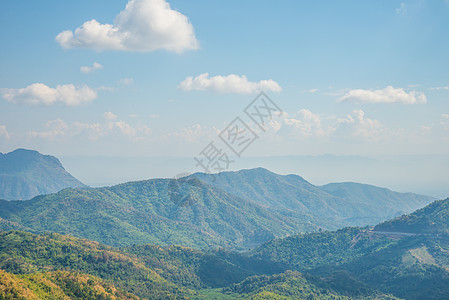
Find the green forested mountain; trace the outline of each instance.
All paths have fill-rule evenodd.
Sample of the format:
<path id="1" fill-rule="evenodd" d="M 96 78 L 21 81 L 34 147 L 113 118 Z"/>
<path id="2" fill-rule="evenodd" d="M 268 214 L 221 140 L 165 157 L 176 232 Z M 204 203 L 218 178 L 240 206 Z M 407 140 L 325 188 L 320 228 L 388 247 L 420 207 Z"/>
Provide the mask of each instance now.
<path id="1" fill-rule="evenodd" d="M 94 276 L 75 272 L 69 272 L 59 271 L 19 275 L 13 274 L 0 270 L 0 299 L 20 299 L 43 300 L 66 300 L 70 299 L 77 300 L 92 299 L 105 300 L 109 299 L 111 300 L 122 299 L 132 300 L 140 298 L 129 293 L 118 290 L 113 286 Z"/>
<path id="2" fill-rule="evenodd" d="M 314 186 L 298 175 L 279 175 L 262 168 L 243 170 L 235 172 L 224 172 L 217 174 L 196 173 L 192 176 L 210 184 L 221 188 L 241 198 L 250 200 L 266 207 L 278 210 L 282 213 L 290 215 L 297 213 L 301 215 L 309 215 L 311 220 L 316 224 L 325 229 L 337 229 L 346 226 L 362 226 L 379 223 L 405 213 L 409 213 L 426 205 L 435 200 L 434 198 L 410 193 L 397 193 L 387 189 L 363 184 L 351 183 L 335 183 L 322 186 Z"/>
<path id="3" fill-rule="evenodd" d="M 378 231 L 395 232 L 411 233 L 432 234 L 436 234 L 440 233 L 445 234 L 449 234 L 449 197 L 448 199 L 433 202 L 431 204 L 408 215 L 404 215 L 392 220 L 377 225 L 374 230 Z"/>
<path id="4" fill-rule="evenodd" d="M 76 272 L 92 275 L 103 279 L 116 287 L 141 296 L 145 295 L 157 297 L 161 295 L 189 295 L 191 291 L 175 284 L 164 278 L 153 269 L 151 269 L 134 256 L 125 254 L 113 248 L 92 241 L 79 239 L 56 234 L 38 235 L 16 231 L 0 232 L 0 269 L 13 274 L 33 274 L 57 271 Z"/>
<path id="5" fill-rule="evenodd" d="M 382 293 L 370 288 L 363 284 L 343 274 L 322 280 L 318 277 L 307 274 L 302 274 L 296 271 L 286 271 L 286 272 L 269 276 L 265 275 L 261 275 L 250 277 L 239 283 L 231 285 L 223 290 L 225 292 L 230 291 L 237 294 L 248 295 L 250 299 L 336 299 L 340 300 L 359 299 L 393 300 L 398 298 L 388 295 Z"/>
<path id="6" fill-rule="evenodd" d="M 404 216 L 391 222 L 393 224 L 403 224 L 405 220 L 425 220 L 422 224 L 433 224 L 429 220 L 434 219 L 439 231 L 414 232 L 384 231 L 353 227 L 344 228 L 337 231 L 326 231 L 295 235 L 266 242 L 261 246 L 248 252 L 239 253 L 221 249 L 206 252 L 179 246 L 133 245 L 119 249 L 102 245 L 97 242 L 51 233 L 40 235 L 18 231 L 0 232 L 0 269 L 5 271 L 0 278 L 0 282 L 11 295 L 27 293 L 43 296 L 51 287 L 57 295 L 75 295 L 102 295 L 124 299 L 136 297 L 154 299 L 347 299 L 429 299 L 446 299 L 449 295 L 449 236 L 445 231 L 449 225 L 446 221 L 448 199 L 434 203 L 408 216 Z"/>
<path id="7" fill-rule="evenodd" d="M 416 212 L 376 226 L 375 231 L 368 228 L 346 228 L 333 232 L 323 232 L 297 235 L 268 242 L 247 254 L 251 257 L 273 261 L 288 265 L 290 269 L 298 270 L 325 280 L 329 278 L 335 278 L 336 274 L 345 274 L 370 288 L 395 295 L 400 298 L 411 299 L 445 299 L 449 297 L 449 236 L 447 232 L 449 227 L 447 205 L 449 199 L 437 201 Z"/>
<path id="8" fill-rule="evenodd" d="M 0 232 L 0 299 L 17 299 L 21 297 L 29 299 L 189 299 L 349 299 L 348 295 L 355 295 L 369 299 L 380 293 L 352 281 L 355 287 L 344 288 L 334 281 L 322 282 L 316 277 L 288 271 L 269 261 L 259 261 L 240 254 L 220 251 L 207 253 L 179 246 L 162 247 L 154 245 L 139 245 L 118 249 L 87 240 L 52 233 L 40 235 L 18 231 Z"/>
<path id="9" fill-rule="evenodd" d="M 281 239 L 274 239 L 249 252 L 249 256 L 261 259 L 275 261 L 280 263 L 287 264 L 296 269 L 303 271 L 326 265 L 339 265 L 370 253 L 378 251 L 395 242 L 385 236 L 372 234 L 368 228 L 363 228 L 354 227 L 341 229 L 337 231 L 328 231 L 306 234 L 295 235 Z"/>
<path id="10" fill-rule="evenodd" d="M 57 158 L 49 155 L 43 155 L 36 151 L 22 149 L 18 149 L 12 152 L 4 154 L 0 153 L 0 199 L 13 200 L 28 200 L 38 195 L 54 193 L 68 187 L 83 187 L 84 185 L 65 170 Z"/>
<path id="11" fill-rule="evenodd" d="M 36 232 L 52 231 L 90 239 L 114 246 L 149 243 L 163 245 L 175 244 L 202 249 L 210 249 L 218 246 L 230 249 L 244 249 L 251 248 L 269 240 L 297 233 L 315 231 L 320 228 L 329 229 L 340 228 L 344 225 L 370 224 L 376 220 L 384 220 L 390 214 L 396 214 L 398 209 L 407 210 L 430 201 L 429 197 L 407 194 L 401 194 L 370 186 L 351 184 L 330 185 L 324 188 L 314 186 L 297 175 L 281 176 L 260 168 L 235 172 L 227 172 L 217 175 L 196 174 L 191 177 L 178 180 L 170 179 L 156 179 L 125 183 L 113 187 L 65 189 L 57 193 L 36 197 L 28 201 L 0 201 L 0 229 L 6 230 L 15 229 Z"/>
<path id="12" fill-rule="evenodd" d="M 432 237 L 423 235 L 403 236 L 375 233 L 365 229 L 345 229 L 337 232 L 327 232 L 287 238 L 270 242 L 253 251 L 250 255 L 262 259 L 269 259 L 291 265 L 288 268 L 314 275 L 328 282 L 330 278 L 339 277 L 343 274 L 372 289 L 388 293 L 400 298 L 409 299 L 445 299 L 449 294 L 449 236 Z M 342 284 L 337 286 L 348 286 L 348 284 Z"/>
<path id="13" fill-rule="evenodd" d="M 162 245 L 176 244 L 198 248 L 209 249 L 219 246 L 230 248 L 248 248 L 274 238 L 294 233 L 318 229 L 306 219 L 284 215 L 235 196 L 196 180 L 186 186 L 187 191 L 196 201 L 190 205 L 179 205 L 172 196 L 171 179 L 156 179 L 146 181 L 127 183 L 108 188 L 88 189 L 66 189 L 55 194 L 36 197 L 28 201 L 0 201 L 0 217 L 4 220 L 0 225 L 4 229 L 24 229 L 37 232 L 52 231 L 86 238 L 114 246 L 151 243 Z"/>

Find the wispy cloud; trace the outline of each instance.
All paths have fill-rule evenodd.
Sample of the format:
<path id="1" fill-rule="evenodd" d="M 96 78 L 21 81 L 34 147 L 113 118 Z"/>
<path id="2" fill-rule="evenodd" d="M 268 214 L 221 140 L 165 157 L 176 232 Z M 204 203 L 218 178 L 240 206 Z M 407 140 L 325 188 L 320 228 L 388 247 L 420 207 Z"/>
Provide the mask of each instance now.
<path id="1" fill-rule="evenodd" d="M 53 88 L 41 83 L 35 83 L 25 88 L 17 89 L 4 89 L 0 90 L 3 98 L 11 103 L 20 104 L 45 105 L 50 105 L 58 103 L 62 103 L 68 106 L 75 106 L 88 103 L 97 98 L 97 92 L 86 85 L 75 87 L 73 84 L 59 85 Z"/>
<path id="2" fill-rule="evenodd" d="M 163 136 L 162 139 L 171 139 L 169 138 L 181 139 L 184 141 L 192 143 L 197 141 L 202 138 L 206 138 L 211 139 L 215 138 L 220 132 L 219 128 L 214 127 L 210 127 L 198 124 L 194 124 L 194 125 L 186 127 L 176 131 L 170 133 Z"/>
<path id="3" fill-rule="evenodd" d="M 0 138 L 2 138 L 9 139 L 10 137 L 10 136 L 7 130 L 6 126 L 2 125 L 0 125 Z"/>
<path id="4" fill-rule="evenodd" d="M 440 87 L 431 87 L 430 90 L 449 90 L 449 86 L 442 86 Z"/>
<path id="5" fill-rule="evenodd" d="M 262 80 L 258 82 L 250 82 L 247 77 L 243 75 L 241 76 L 233 74 L 223 76 L 219 75 L 210 77 L 208 73 L 204 73 L 196 77 L 188 77 L 180 83 L 179 88 L 185 91 L 199 90 L 200 91 L 211 91 L 224 94 L 226 93 L 247 94 L 256 93 L 262 91 L 267 91 L 278 92 L 282 91 L 281 86 L 276 82 L 270 79 L 268 80 Z"/>
<path id="6" fill-rule="evenodd" d="M 271 124 L 272 128 L 271 132 L 277 135 L 301 140 L 310 139 L 320 139 L 337 141 L 341 140 L 353 142 L 374 141 L 390 137 L 393 131 L 389 130 L 382 125 L 381 122 L 375 119 L 368 118 L 363 110 L 355 110 L 345 116 L 329 115 L 315 113 L 308 109 L 303 109 L 293 114 L 284 113 L 279 120 Z"/>
<path id="7" fill-rule="evenodd" d="M 102 69 L 103 67 L 100 63 L 94 62 L 92 66 L 84 66 L 80 67 L 80 71 L 87 74 L 88 73 L 90 73 L 96 70 Z"/>
<path id="8" fill-rule="evenodd" d="M 386 88 L 379 90 L 353 89 L 349 91 L 339 98 L 338 102 L 370 103 L 392 103 L 409 104 L 426 103 L 427 99 L 424 93 L 415 91 L 406 92 L 403 88 L 394 88 L 391 86 L 387 86 Z"/>
<path id="9" fill-rule="evenodd" d="M 199 48 L 192 25 L 186 16 L 175 10 L 171 9 L 170 5 L 164 0 L 130 0 L 126 6 L 126 8 L 117 15 L 113 24 L 101 24 L 97 20 L 93 19 L 84 23 L 74 31 L 67 30 L 60 33 L 56 36 L 56 40 L 63 48 L 88 48 L 98 50 L 114 50 L 148 52 L 161 49 L 180 53 L 186 50 Z"/>
<path id="10" fill-rule="evenodd" d="M 313 89 L 304 90 L 303 93 L 315 93 L 319 90 L 315 88 Z"/>
<path id="11" fill-rule="evenodd" d="M 404 14 L 406 10 L 406 6 L 405 3 L 401 3 L 399 8 L 396 9 L 396 13 L 399 14 Z"/>
<path id="12" fill-rule="evenodd" d="M 128 86 L 133 84 L 134 80 L 133 78 L 123 78 L 117 81 L 117 83 L 121 85 L 125 85 Z"/>
<path id="13" fill-rule="evenodd" d="M 117 135 L 124 137 L 133 142 L 141 141 L 151 135 L 151 130 L 147 125 L 134 126 L 122 120 L 119 120 L 118 116 L 111 112 L 104 112 L 104 121 L 95 123 L 74 122 L 69 124 L 59 118 L 55 120 L 50 121 L 45 124 L 46 130 L 40 131 L 29 131 L 28 135 L 35 138 L 39 138 L 51 140 L 58 138 L 65 137 L 72 138 L 76 136 L 82 136 L 90 140 L 97 140 L 104 137 Z"/>

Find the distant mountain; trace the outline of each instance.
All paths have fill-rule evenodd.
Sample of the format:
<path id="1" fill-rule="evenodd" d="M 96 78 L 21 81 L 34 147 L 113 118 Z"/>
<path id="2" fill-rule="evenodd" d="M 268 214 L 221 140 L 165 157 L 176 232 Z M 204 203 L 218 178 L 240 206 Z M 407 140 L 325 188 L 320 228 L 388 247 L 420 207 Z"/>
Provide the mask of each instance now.
<path id="1" fill-rule="evenodd" d="M 38 196 L 28 201 L 0 201 L 0 229 L 23 229 L 39 232 L 51 231 L 86 238 L 115 246 L 151 243 L 162 245 L 175 244 L 197 248 L 208 249 L 220 246 L 233 249 L 253 247 L 271 239 L 305 231 L 317 230 L 319 228 L 309 221 L 306 216 L 302 218 L 284 215 L 228 193 L 223 190 L 197 180 L 188 180 L 182 185 L 184 190 L 178 190 L 177 186 L 181 181 L 170 179 L 154 179 L 149 181 L 131 182 L 111 187 L 101 188 L 66 189 L 54 194 Z M 182 193 L 192 196 L 192 203 L 180 203 Z"/>
<path id="2" fill-rule="evenodd" d="M 449 198 L 434 202 L 427 206 L 408 215 L 404 215 L 392 220 L 377 225 L 374 229 L 375 231 L 408 233 L 417 234 L 449 234 Z"/>
<path id="3" fill-rule="evenodd" d="M 11 200 L 27 200 L 39 195 L 53 193 L 68 187 L 83 187 L 85 185 L 68 173 L 57 158 L 47 155 L 43 155 L 36 151 L 22 149 L 18 149 L 14 151 L 6 154 L 0 153 L 0 199 Z"/>
<path id="4" fill-rule="evenodd" d="M 282 213 L 291 215 L 297 213 L 308 215 L 313 222 L 325 229 L 336 229 L 346 226 L 361 226 L 378 223 L 415 210 L 428 204 L 436 199 L 426 196 L 409 193 L 397 193 L 390 190 L 369 185 L 354 183 L 335 183 L 322 186 L 316 186 L 297 175 L 279 175 L 262 168 L 230 172 L 224 172 L 217 174 L 196 173 L 191 176 L 222 189 L 241 198 L 250 200 L 265 207 L 278 210 Z"/>

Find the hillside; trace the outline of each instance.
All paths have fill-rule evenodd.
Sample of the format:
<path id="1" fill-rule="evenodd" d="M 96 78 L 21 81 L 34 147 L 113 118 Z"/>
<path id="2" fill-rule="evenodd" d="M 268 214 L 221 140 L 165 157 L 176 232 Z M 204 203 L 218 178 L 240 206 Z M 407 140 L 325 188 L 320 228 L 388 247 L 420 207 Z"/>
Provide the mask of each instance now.
<path id="1" fill-rule="evenodd" d="M 20 275 L 10 274 L 0 269 L 0 299 L 13 299 L 50 300 L 62 300 L 71 299 L 75 300 L 92 299 L 112 299 L 110 300 L 123 299 L 131 300 L 139 298 L 131 294 L 118 290 L 113 286 L 94 276 L 83 274 L 76 272 L 66 272 L 60 271 Z"/>
<path id="2" fill-rule="evenodd" d="M 13 200 L 28 200 L 38 195 L 54 193 L 68 187 L 83 187 L 85 185 L 68 173 L 57 158 L 47 155 L 43 155 L 36 151 L 22 149 L 18 149 L 12 152 L 4 154 L 0 153 L 0 199 Z"/>
<path id="3" fill-rule="evenodd" d="M 190 205 L 180 205 L 173 196 L 172 179 L 154 179 L 146 181 L 128 183 L 106 188 L 90 189 L 66 189 L 54 194 L 36 197 L 29 201 L 0 201 L 0 216 L 4 221 L 0 223 L 0 229 L 22 229 L 18 226 L 37 232 L 51 231 L 90 239 L 114 246 L 121 246 L 150 243 L 162 245 L 175 244 L 197 248 L 208 249 L 220 246 L 232 249 L 253 247 L 273 238 L 318 229 L 305 218 L 297 218 L 283 215 L 248 201 L 229 194 L 222 190 L 197 181 L 185 185 L 185 192 L 195 198 L 195 202 Z"/>
<path id="4" fill-rule="evenodd" d="M 102 279 L 108 284 L 144 298 L 183 298 L 194 293 L 190 288 L 200 288 L 206 286 L 195 272 L 196 268 L 201 264 L 203 253 L 182 247 L 167 249 L 156 246 L 141 249 L 142 259 L 133 254 L 113 248 L 94 242 L 56 234 L 38 235 L 16 231 L 0 232 L 0 269 L 12 274 L 42 274 L 59 271 L 86 274 Z M 218 277 L 227 273 L 216 273 Z M 166 256 L 171 258 L 165 260 Z"/>
<path id="5" fill-rule="evenodd" d="M 358 226 L 373 225 L 405 213 L 409 213 L 426 205 L 435 200 L 431 197 L 409 193 L 397 193 L 387 189 L 363 184 L 351 183 L 335 183 L 322 186 L 316 186 L 297 175 L 280 175 L 261 168 L 230 172 L 224 172 L 217 174 L 196 173 L 191 176 L 222 189 L 241 198 L 250 200 L 263 206 L 275 209 L 284 214 L 295 214 L 308 215 L 316 224 L 325 229 L 333 230 L 347 226 Z"/>
<path id="6" fill-rule="evenodd" d="M 444 200 L 436 201 L 429 205 L 408 215 L 404 215 L 392 220 L 377 225 L 374 229 L 376 231 L 395 232 L 399 232 L 421 234 L 437 234 L 441 233 L 445 234 L 449 234 L 449 198 Z"/>
<path id="7" fill-rule="evenodd" d="M 354 280 L 345 276 L 340 276 L 323 281 L 316 276 L 289 271 L 268 261 L 255 260 L 240 254 L 220 251 L 212 252 L 205 252 L 178 246 L 162 247 L 154 245 L 142 245 L 119 249 L 106 246 L 87 240 L 56 234 L 37 235 L 18 231 L 0 232 L 0 299 L 16 299 L 22 296 L 28 299 L 137 299 L 235 299 L 351 299 L 355 298 L 372 299 L 393 299 Z"/>
<path id="8" fill-rule="evenodd" d="M 332 232 L 323 232 L 297 235 L 270 241 L 248 253 L 250 257 L 264 260 L 268 260 L 288 265 L 287 269 L 298 270 L 322 279 L 333 278 L 338 274 L 345 274 L 370 288 L 405 299 L 445 299 L 449 294 L 449 251 L 448 218 L 447 207 L 449 199 L 437 201 L 413 213 L 379 225 L 373 230 L 366 228 L 346 228 Z"/>
<path id="9" fill-rule="evenodd" d="M 363 284 L 341 273 L 334 277 L 325 280 L 306 274 L 302 274 L 295 271 L 286 271 L 286 272 L 269 276 L 265 275 L 254 276 L 246 279 L 238 284 L 234 284 L 224 289 L 224 292 L 231 292 L 245 295 L 250 299 L 299 299 L 347 300 L 354 299 L 391 300 L 399 298 L 387 295 L 370 288 Z"/>
<path id="10" fill-rule="evenodd" d="M 18 231 L 0 232 L 0 269 L 5 271 L 4 276 L 19 290 L 28 287 L 28 280 L 51 282 L 59 287 L 60 281 L 55 281 L 56 272 L 67 272 L 57 276 L 76 282 L 71 287 L 91 293 L 91 289 L 85 284 L 87 276 L 91 276 L 91 285 L 129 297 L 139 297 L 155 299 L 177 298 L 208 299 L 409 299 L 446 299 L 449 294 L 449 241 L 447 217 L 447 206 L 449 199 L 435 202 L 407 216 L 403 216 L 385 224 L 403 224 L 399 228 L 404 228 L 405 220 L 415 220 L 414 226 L 438 224 L 437 231 L 411 232 L 375 230 L 368 228 L 350 227 L 338 230 L 299 234 L 271 240 L 248 252 L 240 253 L 219 249 L 207 252 L 179 246 L 134 245 L 118 249 L 87 240 L 51 233 L 40 235 Z M 34 287 L 30 293 L 43 293 Z M 22 201 L 14 202 L 3 202 L 7 204 L 26 203 Z"/>

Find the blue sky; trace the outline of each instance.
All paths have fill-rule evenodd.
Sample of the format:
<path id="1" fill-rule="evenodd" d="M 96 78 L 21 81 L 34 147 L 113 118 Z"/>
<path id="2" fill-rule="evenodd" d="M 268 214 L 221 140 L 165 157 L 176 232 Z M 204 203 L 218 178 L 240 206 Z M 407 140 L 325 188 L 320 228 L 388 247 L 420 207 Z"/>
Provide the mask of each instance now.
<path id="1" fill-rule="evenodd" d="M 449 29 L 449 1 L 423 1 L 177 1 L 147 0 L 123 1 L 37 1 L 25 0 L 0 2 L 0 152 L 7 152 L 19 147 L 34 149 L 61 157 L 101 156 L 118 158 L 145 157 L 191 158 L 196 155 L 251 102 L 260 90 L 264 90 L 285 113 L 273 120 L 268 130 L 239 158 L 297 155 L 373 156 L 440 155 L 443 166 L 449 153 Z M 139 176 L 166 176 L 162 165 L 148 173 L 140 172 Z M 89 170 L 76 170 L 80 177 L 88 177 Z"/>

